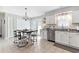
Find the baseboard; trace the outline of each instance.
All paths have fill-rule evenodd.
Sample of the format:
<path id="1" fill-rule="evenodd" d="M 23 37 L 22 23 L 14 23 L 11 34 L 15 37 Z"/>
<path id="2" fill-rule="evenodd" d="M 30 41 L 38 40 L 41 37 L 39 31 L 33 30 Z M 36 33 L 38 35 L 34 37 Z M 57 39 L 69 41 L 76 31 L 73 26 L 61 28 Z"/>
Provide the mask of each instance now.
<path id="1" fill-rule="evenodd" d="M 79 47 L 77 47 L 70 45 L 57 42 L 54 43 L 58 44 L 68 47 L 75 49 L 78 49 L 79 51 Z"/>

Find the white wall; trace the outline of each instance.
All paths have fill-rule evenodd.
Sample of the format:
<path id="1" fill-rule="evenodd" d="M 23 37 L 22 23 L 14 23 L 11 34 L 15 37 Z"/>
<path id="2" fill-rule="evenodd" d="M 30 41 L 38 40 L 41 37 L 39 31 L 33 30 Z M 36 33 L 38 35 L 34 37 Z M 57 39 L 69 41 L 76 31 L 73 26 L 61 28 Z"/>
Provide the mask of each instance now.
<path id="1" fill-rule="evenodd" d="M 25 6 L 0 6 L 0 11 L 9 13 L 21 16 L 24 16 L 25 14 Z M 28 10 L 27 8 L 28 15 L 29 17 L 33 17 L 38 16 L 43 14 L 41 11 L 40 13 L 36 7 L 27 6 Z M 39 7 L 38 6 L 38 8 L 39 8 Z M 36 10 L 35 11 L 35 9 L 36 9 Z"/>

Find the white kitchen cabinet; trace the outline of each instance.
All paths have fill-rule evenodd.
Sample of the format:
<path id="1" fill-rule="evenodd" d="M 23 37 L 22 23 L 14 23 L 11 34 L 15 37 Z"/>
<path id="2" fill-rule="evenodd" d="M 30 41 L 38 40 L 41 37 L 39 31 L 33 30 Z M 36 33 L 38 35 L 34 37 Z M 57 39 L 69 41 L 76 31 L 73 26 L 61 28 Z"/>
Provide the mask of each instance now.
<path id="1" fill-rule="evenodd" d="M 41 29 L 40 33 L 41 39 L 46 39 L 47 41 L 47 30 L 45 29 Z"/>
<path id="2" fill-rule="evenodd" d="M 75 10 L 77 11 L 72 11 L 72 23 L 79 23 L 79 10 Z"/>
<path id="3" fill-rule="evenodd" d="M 77 32 L 72 32 L 60 31 L 55 31 L 55 42 L 60 44 L 68 46 L 79 49 L 79 33 Z"/>
<path id="4" fill-rule="evenodd" d="M 70 46 L 72 46 L 76 48 L 79 48 L 79 33 L 70 33 L 70 39 L 69 37 L 70 41 Z"/>
<path id="5" fill-rule="evenodd" d="M 55 16 L 53 15 L 49 15 L 51 16 L 47 16 L 46 19 L 46 23 L 49 24 L 55 24 Z"/>
<path id="6" fill-rule="evenodd" d="M 61 36 L 62 36 L 60 31 L 55 31 L 55 42 L 58 43 L 62 43 L 61 40 Z"/>
<path id="7" fill-rule="evenodd" d="M 55 34 L 55 42 L 65 45 L 69 45 L 69 33 L 65 31 L 56 31 Z"/>
<path id="8" fill-rule="evenodd" d="M 65 31 L 62 31 L 61 34 L 62 34 L 61 39 L 62 44 L 67 45 L 69 45 L 69 33 Z"/>

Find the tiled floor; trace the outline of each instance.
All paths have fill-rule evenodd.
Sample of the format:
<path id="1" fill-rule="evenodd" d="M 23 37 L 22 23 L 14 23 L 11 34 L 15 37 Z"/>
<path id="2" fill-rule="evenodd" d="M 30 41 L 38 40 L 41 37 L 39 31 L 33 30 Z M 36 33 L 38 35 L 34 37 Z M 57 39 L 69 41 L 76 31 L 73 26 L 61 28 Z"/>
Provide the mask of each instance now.
<path id="1" fill-rule="evenodd" d="M 58 44 L 54 44 L 53 42 L 50 42 L 44 39 L 39 40 L 41 39 L 39 39 L 34 45 L 30 44 L 28 46 L 20 48 L 14 45 L 13 42 L 14 38 L 9 38 L 11 39 L 1 39 L 0 42 L 0 52 L 3 53 L 66 53 L 79 52 L 79 51 L 68 47 L 63 46 Z"/>

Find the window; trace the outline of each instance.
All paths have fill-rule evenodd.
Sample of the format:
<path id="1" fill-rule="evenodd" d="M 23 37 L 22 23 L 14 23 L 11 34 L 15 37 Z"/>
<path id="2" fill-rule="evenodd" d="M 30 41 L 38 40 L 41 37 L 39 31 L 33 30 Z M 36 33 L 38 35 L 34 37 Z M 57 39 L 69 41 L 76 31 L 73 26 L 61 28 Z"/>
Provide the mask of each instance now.
<path id="1" fill-rule="evenodd" d="M 57 14 L 56 17 L 56 23 L 58 27 L 65 28 L 69 28 L 71 25 L 72 21 L 72 17 L 71 13 L 60 13 L 62 14 Z"/>
<path id="2" fill-rule="evenodd" d="M 33 30 L 37 30 L 38 28 L 38 24 L 37 20 L 31 20 L 31 29 Z"/>
<path id="3" fill-rule="evenodd" d="M 25 20 L 19 17 L 18 16 L 17 23 L 17 29 L 30 29 L 30 21 L 29 20 L 25 21 Z"/>

